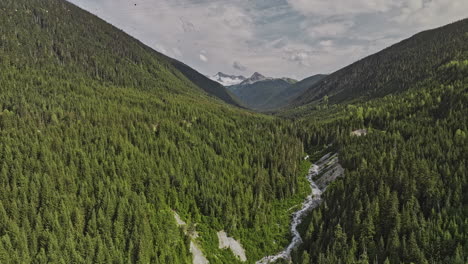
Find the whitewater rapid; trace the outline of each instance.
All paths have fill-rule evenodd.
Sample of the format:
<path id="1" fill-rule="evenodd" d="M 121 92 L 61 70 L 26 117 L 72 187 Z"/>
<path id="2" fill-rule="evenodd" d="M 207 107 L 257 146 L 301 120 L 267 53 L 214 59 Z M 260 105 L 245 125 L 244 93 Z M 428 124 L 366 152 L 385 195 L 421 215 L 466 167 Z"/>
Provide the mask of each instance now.
<path id="1" fill-rule="evenodd" d="M 303 219 L 310 211 L 319 206 L 322 201 L 321 196 L 326 187 L 320 189 L 315 182 L 314 178 L 318 177 L 324 169 L 328 169 L 333 166 L 338 162 L 336 153 L 333 155 L 330 153 L 321 158 L 321 159 L 311 166 L 308 173 L 306 177 L 310 184 L 311 189 L 311 193 L 304 201 L 300 210 L 293 213 L 292 217 L 292 221 L 290 230 L 293 237 L 290 244 L 282 251 L 275 255 L 267 256 L 256 262 L 256 264 L 266 264 L 274 262 L 280 259 L 290 260 L 291 256 L 291 252 L 300 245 L 303 241 L 297 228 L 301 224 Z"/>

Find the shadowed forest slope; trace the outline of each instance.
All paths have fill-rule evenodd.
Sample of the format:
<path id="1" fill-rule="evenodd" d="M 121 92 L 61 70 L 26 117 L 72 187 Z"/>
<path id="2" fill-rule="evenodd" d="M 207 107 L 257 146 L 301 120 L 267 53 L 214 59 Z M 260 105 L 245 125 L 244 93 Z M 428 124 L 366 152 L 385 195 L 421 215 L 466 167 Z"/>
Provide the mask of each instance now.
<path id="1" fill-rule="evenodd" d="M 301 95 L 292 102 L 294 107 L 305 105 L 321 100 L 326 96 L 331 103 L 348 102 L 358 100 L 366 100 L 384 96 L 388 94 L 405 91 L 413 86 L 418 82 L 433 76 L 439 67 L 455 59 L 460 59 L 463 53 L 467 51 L 468 25 L 468 18 L 439 28 L 418 33 L 412 37 L 354 63 L 330 75 L 313 85 Z"/>

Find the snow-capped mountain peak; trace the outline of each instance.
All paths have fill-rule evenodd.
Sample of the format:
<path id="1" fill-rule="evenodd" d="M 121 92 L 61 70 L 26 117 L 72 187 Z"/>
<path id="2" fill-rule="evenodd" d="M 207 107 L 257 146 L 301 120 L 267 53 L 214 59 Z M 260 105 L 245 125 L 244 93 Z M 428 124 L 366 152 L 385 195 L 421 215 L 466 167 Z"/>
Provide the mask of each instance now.
<path id="1" fill-rule="evenodd" d="M 255 72 L 251 77 L 245 80 L 240 84 L 243 85 L 247 85 L 262 81 L 274 79 L 272 78 L 266 77 L 263 75 L 257 72 Z"/>
<path id="2" fill-rule="evenodd" d="M 265 80 L 266 78 L 265 76 L 257 72 L 255 72 L 250 78 L 250 80 L 254 81 L 258 81 Z"/>
<path id="3" fill-rule="evenodd" d="M 238 84 L 247 79 L 243 76 L 230 75 L 222 73 L 223 72 L 218 72 L 217 74 L 211 77 L 209 77 L 210 79 L 219 83 L 223 85 L 224 86 L 229 86 Z"/>

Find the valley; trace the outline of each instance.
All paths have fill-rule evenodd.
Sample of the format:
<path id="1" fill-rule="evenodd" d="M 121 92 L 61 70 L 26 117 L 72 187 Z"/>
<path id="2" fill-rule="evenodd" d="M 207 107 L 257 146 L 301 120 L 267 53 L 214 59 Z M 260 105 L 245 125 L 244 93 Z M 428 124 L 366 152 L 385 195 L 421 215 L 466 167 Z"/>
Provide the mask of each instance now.
<path id="1" fill-rule="evenodd" d="M 319 187 L 315 181 L 318 180 L 322 180 L 331 170 L 335 170 L 340 167 L 336 154 L 332 155 L 329 153 L 322 157 L 322 158 L 312 165 L 306 177 L 310 184 L 311 193 L 302 204 L 302 208 L 298 211 L 292 214 L 291 231 L 293 237 L 291 242 L 284 251 L 272 256 L 267 256 L 256 262 L 256 264 L 263 264 L 274 263 L 280 259 L 291 261 L 291 257 L 292 251 L 296 249 L 303 241 L 299 232 L 298 227 L 306 216 L 315 208 L 319 206 L 322 200 L 321 197 L 322 193 L 326 190 L 326 188 L 331 181 L 327 181 Z M 338 175 L 335 178 L 343 176 L 342 172 Z"/>
<path id="2" fill-rule="evenodd" d="M 0 8 L 0 263 L 188 263 L 201 264 L 248 263 L 387 264 L 412 263 L 463 264 L 468 261 L 468 230 L 466 206 L 468 202 L 468 18 L 422 32 L 331 73 L 310 75 L 302 80 L 267 77 L 257 72 L 247 75 L 219 73 L 210 77 L 200 73 L 189 65 L 155 50 L 107 22 L 67 1 L 59 0 L 1 0 Z M 215 60 L 203 46 L 194 57 L 207 64 Z M 185 35 L 205 34 L 180 17 Z M 233 72 L 254 72 L 240 63 L 234 63 Z M 131 3 L 133 9 L 143 4 Z"/>
<path id="3" fill-rule="evenodd" d="M 255 111 L 266 112 L 281 108 L 286 106 L 307 89 L 315 83 L 326 77 L 326 75 L 318 74 L 299 81 L 289 78 L 278 78 L 266 77 L 256 71 L 251 77 L 247 78 L 243 76 L 236 76 L 225 74 L 220 72 L 211 78 L 211 79 L 218 82 L 226 87 L 233 95 L 237 97 L 242 104 Z"/>

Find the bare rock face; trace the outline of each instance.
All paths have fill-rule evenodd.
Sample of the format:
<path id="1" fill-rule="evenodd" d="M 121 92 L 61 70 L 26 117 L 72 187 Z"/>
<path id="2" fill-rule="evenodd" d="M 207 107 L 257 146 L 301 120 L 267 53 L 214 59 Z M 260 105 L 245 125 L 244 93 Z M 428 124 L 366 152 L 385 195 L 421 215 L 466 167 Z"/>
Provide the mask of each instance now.
<path id="1" fill-rule="evenodd" d="M 342 166 L 341 166 L 339 162 L 338 156 L 339 155 L 336 154 L 329 156 L 324 164 L 324 169 L 323 167 L 322 174 L 316 179 L 316 183 L 320 189 L 325 190 L 327 186 L 338 178 L 343 176 L 344 174 L 344 170 Z"/>
<path id="2" fill-rule="evenodd" d="M 217 234 L 219 242 L 219 248 L 222 249 L 230 249 L 233 253 L 235 255 L 244 263 L 247 259 L 245 253 L 245 251 L 241 244 L 238 241 L 231 237 L 228 237 L 226 232 L 224 231 L 219 231 Z"/>
<path id="3" fill-rule="evenodd" d="M 187 223 L 181 219 L 181 217 L 176 213 L 178 212 L 173 211 L 174 217 L 176 222 L 179 227 L 184 228 L 184 231 L 185 235 L 189 236 L 191 240 L 190 243 L 190 252 L 192 253 L 193 259 L 192 263 L 195 264 L 208 264 L 209 262 L 203 253 L 199 245 L 195 241 L 198 236 L 198 234 L 196 231 L 192 232 L 188 232 L 186 229 Z"/>
<path id="4" fill-rule="evenodd" d="M 351 131 L 351 135 L 356 136 L 366 136 L 368 134 L 368 130 L 366 129 L 360 129 L 356 130 L 352 132 Z"/>
<path id="5" fill-rule="evenodd" d="M 203 253 L 200 249 L 198 245 L 193 241 L 191 241 L 190 244 L 190 252 L 192 253 L 193 257 L 193 264 L 208 264 L 209 262 L 206 258 Z"/>

